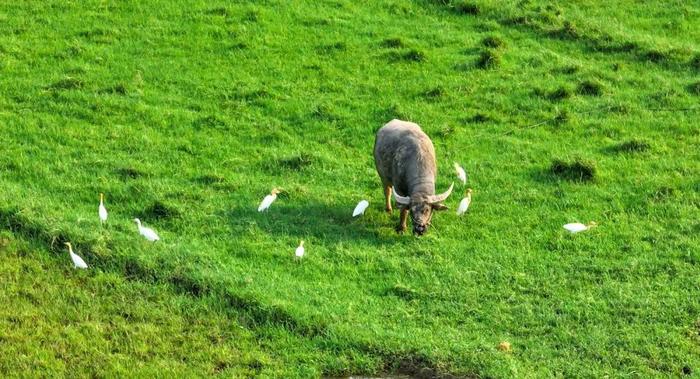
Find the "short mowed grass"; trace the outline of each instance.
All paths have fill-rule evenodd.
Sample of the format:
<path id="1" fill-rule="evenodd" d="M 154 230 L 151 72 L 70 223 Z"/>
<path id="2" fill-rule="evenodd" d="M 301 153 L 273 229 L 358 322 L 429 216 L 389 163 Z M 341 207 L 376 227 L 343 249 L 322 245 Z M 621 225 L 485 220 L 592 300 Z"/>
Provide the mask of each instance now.
<path id="1" fill-rule="evenodd" d="M 540 1 L 502 3 L 422 0 L 270 2 L 57 2 L 9 2 L 0 6 L 0 247 L 1 257 L 0 370 L 5 374 L 105 376 L 138 375 L 305 377 L 406 373 L 427 376 L 488 377 L 690 376 L 700 370 L 700 232 L 700 142 L 698 96 L 700 9 L 688 3 L 618 1 L 608 7 L 585 1 L 554 5 Z M 394 117 L 418 122 L 434 141 L 439 165 L 438 192 L 455 180 L 451 162 L 458 161 L 468 170 L 474 199 L 468 215 L 458 218 L 453 211 L 466 188 L 459 185 L 425 237 L 395 234 L 398 216 L 383 213 L 383 195 L 371 156 L 375 130 Z M 137 235 L 134 216 L 159 232 L 163 240 L 152 245 Z M 561 229 L 563 223 L 593 220 L 599 227 L 573 236 Z M 91 269 L 73 270 L 64 243 L 70 240 Z M 284 190 L 268 212 L 257 213 L 258 202 L 275 186 Z M 104 192 L 111 219 L 103 228 L 97 218 L 98 193 Z M 372 204 L 363 218 L 351 219 L 352 208 L 363 198 Z M 297 263 L 292 254 L 300 239 L 306 240 L 306 257 Z M 512 351 L 499 351 L 501 341 L 510 341 Z"/>

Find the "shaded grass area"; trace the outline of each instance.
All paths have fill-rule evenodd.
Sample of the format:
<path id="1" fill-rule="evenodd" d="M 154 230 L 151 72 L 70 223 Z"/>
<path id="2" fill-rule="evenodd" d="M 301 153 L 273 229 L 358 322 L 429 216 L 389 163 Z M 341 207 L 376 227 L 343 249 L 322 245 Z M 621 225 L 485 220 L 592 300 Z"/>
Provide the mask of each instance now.
<path id="1" fill-rule="evenodd" d="M 0 315 L 0 335 L 2 356 L 14 357 L 0 361 L 0 372 L 9 373 L 30 372 L 34 375 L 70 375 L 75 374 L 99 376 L 128 375 L 203 375 L 241 376 L 274 375 L 280 370 L 280 363 L 269 356 L 252 333 L 241 327 L 228 308 L 212 297 L 196 299 L 180 294 L 167 284 L 128 279 L 118 273 L 93 270 L 80 271 L 72 269 L 66 252 L 55 257 L 45 255 L 40 247 L 17 239 L 4 231 L 0 239 L 0 299 L 4 305 Z"/>
<path id="2" fill-rule="evenodd" d="M 566 180 L 579 181 L 585 182 L 594 180 L 596 176 L 596 167 L 594 162 L 578 158 L 572 161 L 566 161 L 558 159 L 553 160 L 549 171 L 555 176 Z"/>
<path id="3" fill-rule="evenodd" d="M 63 243 L 77 239 L 66 234 L 49 231 L 25 218 L 15 209 L 1 209 L 0 224 L 4 230 L 11 232 L 0 239 L 0 248 L 10 256 L 17 250 L 22 257 L 46 249 L 52 252 L 51 256 L 43 258 L 47 263 L 64 267 L 63 273 L 78 273 L 82 279 L 103 275 L 112 275 L 114 280 L 120 280 L 123 287 L 109 286 L 93 296 L 101 296 L 104 303 L 117 305 L 121 301 L 128 301 L 130 294 L 122 294 L 133 286 L 148 288 L 164 297 L 174 297 L 186 307 L 188 303 L 197 303 L 206 310 L 198 317 L 221 316 L 236 323 L 229 326 L 252 338 L 262 339 L 262 346 L 248 346 L 250 341 L 232 341 L 228 347 L 234 349 L 290 349 L 290 356 L 280 351 L 259 359 L 240 362 L 231 358 L 220 358 L 211 347 L 200 348 L 202 362 L 191 362 L 187 351 L 196 347 L 180 346 L 173 352 L 175 341 L 161 339 L 157 341 L 162 351 L 149 350 L 148 355 L 160 365 L 166 365 L 174 375 L 199 374 L 286 376 L 291 375 L 344 375 L 368 373 L 382 373 L 446 378 L 455 376 L 422 353 L 409 349 L 400 349 L 388 353 L 371 342 L 345 341 L 329 349 L 324 338 L 332 333 L 324 320 L 319 318 L 301 319 L 278 306 L 261 303 L 254 297 L 230 290 L 241 281 L 208 277 L 200 269 L 205 262 L 199 262 L 200 267 L 178 260 L 154 259 L 148 260 L 122 255 L 105 255 L 99 240 L 74 243 L 76 252 L 89 262 L 90 267 L 87 271 L 73 270 Z M 124 373 L 126 362 L 138 357 L 138 352 L 129 351 L 120 359 L 109 357 L 104 358 L 116 365 L 97 369 L 90 365 L 79 365 L 81 372 L 103 375 Z M 55 277 L 36 287 L 57 291 L 70 283 L 64 283 L 65 277 Z M 141 317 L 146 322 L 163 323 L 163 315 L 146 314 Z M 33 362 L 51 372 L 63 369 L 54 367 L 55 361 Z M 187 369 L 168 362 L 160 355 L 168 355 L 186 365 Z M 43 302 L 34 301 L 35 307 L 54 306 L 47 297 Z M 142 364 L 139 372 L 146 374 L 154 370 L 147 364 Z M 125 343 L 105 336 L 104 345 Z M 87 348 L 81 340 L 72 342 L 79 351 Z M 310 355 L 297 356 L 296 349 L 316 352 Z M 47 327 L 56 327 L 54 320 L 47 320 Z M 86 290 L 82 282 L 77 284 L 77 291 Z M 33 335 L 27 337 L 27 344 L 35 343 Z M 7 365 L 6 372 L 14 371 L 17 366 Z M 67 311 L 81 314 L 81 309 L 75 308 Z M 86 360 L 90 355 L 78 352 L 79 356 Z M 108 319 L 113 316 L 105 311 L 102 316 Z M 140 308 L 148 305 L 138 303 L 131 306 Z M 49 348 L 32 346 L 36 351 Z M 16 288 L 7 288 L 11 295 Z M 249 276 L 243 282 L 248 283 L 252 280 Z M 153 333 L 173 333 L 160 330 Z M 206 365 L 214 365 L 209 372 Z M 143 335 L 150 341 L 153 336 Z M 10 260 L 9 267 L 17 263 Z M 213 364 L 205 359 L 216 360 Z M 284 365 L 292 366 L 283 370 Z M 120 312 L 131 312 L 127 309 Z"/>

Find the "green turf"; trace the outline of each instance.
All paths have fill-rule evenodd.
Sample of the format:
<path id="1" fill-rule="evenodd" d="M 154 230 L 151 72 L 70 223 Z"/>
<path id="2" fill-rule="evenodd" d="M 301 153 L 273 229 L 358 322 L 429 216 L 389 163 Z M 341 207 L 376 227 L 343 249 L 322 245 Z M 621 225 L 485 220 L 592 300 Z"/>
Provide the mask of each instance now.
<path id="1" fill-rule="evenodd" d="M 700 90 L 699 8 L 691 3 L 619 0 L 608 6 L 583 0 L 552 5 L 542 1 L 477 2 L 425 0 L 289 2 L 272 0 L 261 2 L 6 2 L 0 6 L 0 219 L 9 247 L 3 248 L 2 283 L 4 339 L 0 370 L 63 374 L 70 368 L 86 375 L 120 375 L 132 369 L 188 375 L 222 374 L 296 377 L 403 372 L 485 377 L 674 376 L 700 371 L 699 230 L 700 178 Z M 460 185 L 425 237 L 399 236 L 393 230 L 399 216 L 383 214 L 383 195 L 371 156 L 375 130 L 394 117 L 418 122 L 434 140 L 439 164 L 438 192 L 455 180 L 451 164 L 458 160 L 468 171 L 475 198 L 467 216 L 453 214 L 464 188 Z M 73 271 L 62 242 L 70 240 L 92 269 Z M 134 216 L 161 233 L 162 241 L 151 245 L 137 235 Z M 258 202 L 275 186 L 285 190 L 267 213 L 257 213 Z M 592 220 L 600 225 L 589 232 L 569 236 L 560 225 Z M 105 192 L 111 220 L 101 229 L 96 215 L 99 192 Z M 362 218 L 350 218 L 354 205 L 364 197 L 371 206 Z M 306 258 L 295 263 L 294 249 L 302 238 L 306 243 Z M 513 344 L 511 353 L 497 350 L 501 340 Z M 122 313 L 139 313 L 136 323 Z"/>

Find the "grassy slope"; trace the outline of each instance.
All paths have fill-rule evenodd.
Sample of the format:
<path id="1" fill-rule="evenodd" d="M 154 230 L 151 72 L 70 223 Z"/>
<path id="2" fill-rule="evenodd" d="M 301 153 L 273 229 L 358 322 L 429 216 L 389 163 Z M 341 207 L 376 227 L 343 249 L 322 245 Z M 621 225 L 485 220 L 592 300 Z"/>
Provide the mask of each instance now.
<path id="1" fill-rule="evenodd" d="M 52 257 L 5 234 L 0 240 L 1 265 L 0 298 L 4 306 L 0 315 L 2 355 L 7 358 L 0 361 L 0 371 L 7 373 L 31 372 L 37 375 L 99 376 L 148 375 L 200 375 L 204 373 L 219 373 L 229 375 L 253 375 L 264 367 L 275 368 L 275 362 L 264 353 L 252 335 L 232 320 L 216 299 L 193 299 L 189 296 L 176 293 L 167 285 L 127 281 L 118 274 L 75 270 L 64 264 L 66 256 Z"/>
<path id="2" fill-rule="evenodd" d="M 685 367 L 699 368 L 697 336 L 698 192 L 697 112 L 657 112 L 653 108 L 693 108 L 699 99 L 687 88 L 698 80 L 693 61 L 698 11 L 689 6 L 652 4 L 643 9 L 622 0 L 610 14 L 585 2 L 550 8 L 527 5 L 482 6 L 479 16 L 461 15 L 458 8 L 436 2 L 391 1 L 378 5 L 339 1 L 321 4 L 274 2 L 260 4 L 158 3 L 4 5 L 0 14 L 0 139 L 5 153 L 0 157 L 2 219 L 7 228 L 59 255 L 45 262 L 58 265 L 65 253 L 50 241 L 71 239 L 98 273 L 85 276 L 118 280 L 119 275 L 166 282 L 197 296 L 218 296 L 220 307 L 243 313 L 243 326 L 269 344 L 271 374 L 298 375 L 379 371 L 406 358 L 447 371 L 488 376 L 640 374 L 678 374 Z M 393 234 L 393 219 L 380 212 L 381 193 L 370 156 L 374 130 L 393 116 L 415 120 L 435 139 L 441 173 L 439 188 L 448 186 L 451 161 L 458 160 L 467 167 L 476 195 L 468 218 L 440 213 L 429 235 L 420 239 Z M 560 181 L 547 172 L 551 159 L 582 157 L 595 162 L 599 173 L 593 183 Z M 487 71 L 475 67 L 486 35 L 504 39 L 500 65 Z M 134 215 L 160 230 L 164 244 L 147 245 L 134 236 Z M 94 221 L 96 193 L 105 191 L 112 217 L 108 230 L 102 233 Z M 573 238 L 559 230 L 562 222 L 598 220 L 599 229 Z M 276 184 L 287 191 L 266 215 L 255 213 L 256 202 Z M 631 153 L 613 148 L 633 138 L 651 142 L 649 151 Z M 350 220 L 348 215 L 359 198 L 368 198 L 372 205 L 365 218 Z M 307 240 L 308 259 L 299 265 L 291 260 L 293 249 L 301 238 Z M 673 21 L 663 34 L 647 14 L 651 8 Z M 600 97 L 576 93 L 584 80 L 600 84 Z M 48 283 L 72 283 L 74 271 L 59 271 Z M 495 348 L 502 339 L 512 342 L 515 352 L 505 355 Z M 527 127 L 564 113 L 567 121 Z M 561 34 L 565 19 L 575 26 Z"/>

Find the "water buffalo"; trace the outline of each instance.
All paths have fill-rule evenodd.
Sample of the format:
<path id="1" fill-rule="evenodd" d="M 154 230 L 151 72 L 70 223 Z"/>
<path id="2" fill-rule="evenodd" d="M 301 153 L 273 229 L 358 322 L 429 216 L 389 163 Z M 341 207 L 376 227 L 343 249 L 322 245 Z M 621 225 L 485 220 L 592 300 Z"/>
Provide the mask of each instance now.
<path id="1" fill-rule="evenodd" d="M 410 211 L 412 218 L 414 234 L 421 235 L 425 233 L 431 220 L 433 210 L 446 210 L 447 208 L 442 202 L 451 194 L 454 184 L 444 193 L 435 196 L 435 184 L 437 171 L 435 154 L 433 145 L 430 139 L 417 124 L 394 119 L 386 124 L 377 132 L 374 148 L 375 165 L 383 185 L 386 203 L 386 211 L 391 213 L 392 209 L 390 200 L 392 192 L 397 203 L 401 209 L 400 222 L 396 229 L 400 233 L 405 232 L 408 213 Z"/>

